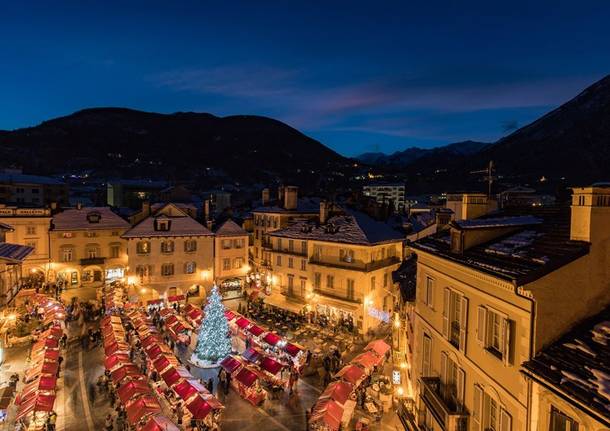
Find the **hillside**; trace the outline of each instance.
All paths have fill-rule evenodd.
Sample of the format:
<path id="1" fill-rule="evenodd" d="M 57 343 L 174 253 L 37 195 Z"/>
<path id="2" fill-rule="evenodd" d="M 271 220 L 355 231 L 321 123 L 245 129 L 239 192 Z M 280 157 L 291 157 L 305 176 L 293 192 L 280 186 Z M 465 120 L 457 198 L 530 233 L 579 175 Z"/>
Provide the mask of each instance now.
<path id="1" fill-rule="evenodd" d="M 6 166 L 13 164 L 22 166 L 25 172 L 51 174 L 90 170 L 100 176 L 147 177 L 186 179 L 209 175 L 226 176 L 243 181 L 268 181 L 278 176 L 289 178 L 305 171 L 328 171 L 346 162 L 344 158 L 325 146 L 283 123 L 269 118 L 254 116 L 231 116 L 222 118 L 203 113 L 158 114 L 120 108 L 96 108 L 83 110 L 67 116 L 46 121 L 35 127 L 0 133 L 0 163 Z"/>
<path id="2" fill-rule="evenodd" d="M 382 153 L 364 153 L 355 158 L 362 162 L 376 165 L 399 166 L 405 166 L 425 157 L 436 157 L 440 158 L 444 157 L 467 156 L 474 154 L 490 144 L 474 141 L 465 141 L 429 149 L 424 149 L 417 147 L 411 147 L 404 150 L 395 152 L 389 155 Z"/>

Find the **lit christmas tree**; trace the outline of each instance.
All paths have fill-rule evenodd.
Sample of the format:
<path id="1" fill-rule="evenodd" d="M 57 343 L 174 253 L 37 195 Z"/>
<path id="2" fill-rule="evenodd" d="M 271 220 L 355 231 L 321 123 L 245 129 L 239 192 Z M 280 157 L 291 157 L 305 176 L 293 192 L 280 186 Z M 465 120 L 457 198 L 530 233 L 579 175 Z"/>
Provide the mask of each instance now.
<path id="1" fill-rule="evenodd" d="M 225 308 L 221 301 L 221 297 L 216 286 L 214 284 L 204 310 L 204 318 L 201 324 L 198 336 L 197 344 L 192 356 L 192 362 L 206 366 L 213 365 L 222 360 L 231 353 L 231 343 L 228 322 L 224 313 Z"/>

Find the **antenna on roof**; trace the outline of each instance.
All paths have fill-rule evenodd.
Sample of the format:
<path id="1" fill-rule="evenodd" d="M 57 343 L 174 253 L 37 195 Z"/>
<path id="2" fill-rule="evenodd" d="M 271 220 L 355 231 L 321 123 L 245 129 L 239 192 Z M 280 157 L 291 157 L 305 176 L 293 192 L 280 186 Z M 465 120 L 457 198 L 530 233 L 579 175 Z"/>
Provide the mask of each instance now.
<path id="1" fill-rule="evenodd" d="M 477 174 L 482 173 L 486 174 L 485 177 L 484 177 L 488 184 L 488 198 L 491 199 L 491 191 L 494 180 L 498 177 L 494 176 L 495 171 L 495 167 L 494 162 L 490 160 L 487 168 L 482 170 L 470 171 L 470 174 Z"/>

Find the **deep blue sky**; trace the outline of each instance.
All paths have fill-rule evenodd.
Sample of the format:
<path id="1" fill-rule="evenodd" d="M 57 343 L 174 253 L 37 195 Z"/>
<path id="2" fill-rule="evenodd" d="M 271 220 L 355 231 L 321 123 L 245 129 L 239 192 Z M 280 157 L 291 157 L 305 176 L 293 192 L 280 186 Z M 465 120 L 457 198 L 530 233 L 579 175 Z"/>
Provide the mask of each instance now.
<path id="1" fill-rule="evenodd" d="M 376 1 L 372 2 L 251 1 L 235 2 L 86 2 L 4 2 L 0 14 L 0 129 L 12 129 L 37 124 L 43 120 L 92 106 L 122 106 L 158 112 L 197 111 L 220 115 L 255 114 L 270 116 L 284 121 L 348 156 L 370 151 L 390 152 L 415 145 L 428 147 L 469 139 L 492 141 L 552 109 L 610 71 L 610 1 L 549 2 L 476 2 Z"/>

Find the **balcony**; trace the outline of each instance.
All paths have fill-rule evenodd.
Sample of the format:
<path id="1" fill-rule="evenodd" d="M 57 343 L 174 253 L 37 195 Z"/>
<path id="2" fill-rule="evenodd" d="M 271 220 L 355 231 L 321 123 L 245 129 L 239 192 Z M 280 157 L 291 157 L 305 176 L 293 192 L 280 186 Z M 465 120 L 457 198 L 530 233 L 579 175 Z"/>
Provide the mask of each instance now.
<path id="1" fill-rule="evenodd" d="M 316 256 L 312 256 L 309 260 L 310 264 L 340 269 L 346 269 L 365 272 L 369 272 L 372 271 L 400 263 L 400 259 L 394 256 L 381 260 L 365 263 L 355 260 L 351 262 L 348 262 L 344 260 L 328 261 Z"/>
<path id="2" fill-rule="evenodd" d="M 426 407 L 442 428 L 446 431 L 467 431 L 468 421 L 468 416 L 461 406 L 458 405 L 452 397 L 443 395 L 442 386 L 439 377 L 423 377 L 420 379 L 421 385 L 421 398 Z"/>
<path id="3" fill-rule="evenodd" d="M 319 288 L 314 288 L 314 293 L 323 296 L 333 299 L 337 299 L 343 301 L 355 304 L 361 304 L 362 302 L 360 299 L 352 298 L 336 294 L 331 293 L 329 290 L 323 290 Z"/>
<path id="4" fill-rule="evenodd" d="M 80 259 L 80 265 L 102 265 L 106 262 L 104 257 L 94 257 L 92 258 L 86 258 Z"/>

